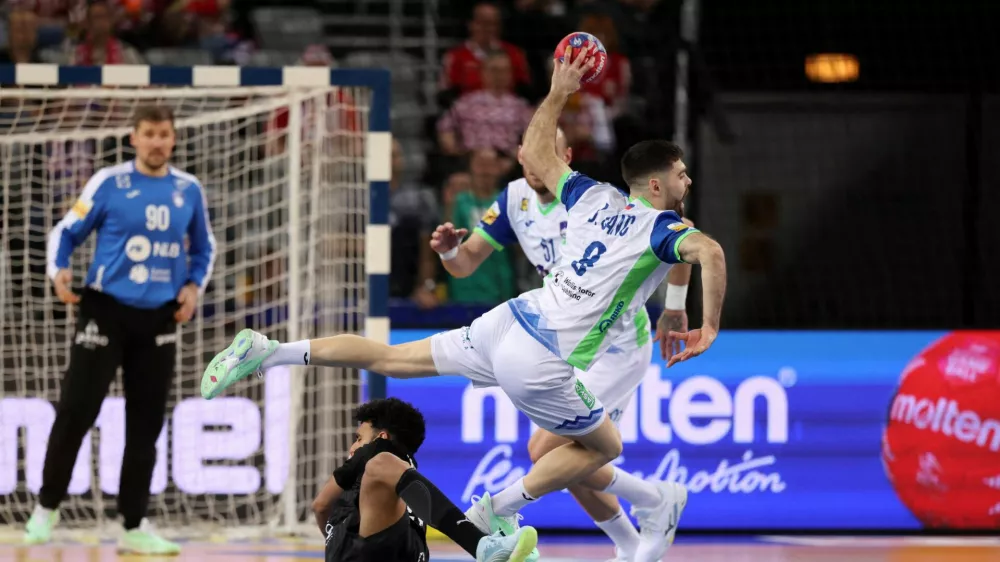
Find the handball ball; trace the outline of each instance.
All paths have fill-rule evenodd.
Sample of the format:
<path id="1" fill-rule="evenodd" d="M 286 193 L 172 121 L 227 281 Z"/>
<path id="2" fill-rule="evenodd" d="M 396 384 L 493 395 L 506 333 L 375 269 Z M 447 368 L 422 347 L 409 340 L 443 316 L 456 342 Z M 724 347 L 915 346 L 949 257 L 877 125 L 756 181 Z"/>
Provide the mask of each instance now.
<path id="1" fill-rule="evenodd" d="M 594 64 L 584 75 L 581 80 L 582 83 L 592 82 L 603 72 L 607 63 L 607 52 L 604 46 L 594 35 L 583 32 L 575 32 L 568 35 L 561 40 L 556 49 L 554 55 L 554 60 L 562 62 L 567 45 L 573 47 L 571 63 L 582 53 L 594 59 Z M 590 54 L 591 45 L 597 46 L 594 53 Z"/>
<path id="2" fill-rule="evenodd" d="M 911 360 L 902 373 L 896 394 L 892 401 L 882 443 L 882 460 L 888 476 L 900 500 L 925 526 L 955 529 L 1000 529 L 1000 332 L 954 332 L 936 341 Z"/>

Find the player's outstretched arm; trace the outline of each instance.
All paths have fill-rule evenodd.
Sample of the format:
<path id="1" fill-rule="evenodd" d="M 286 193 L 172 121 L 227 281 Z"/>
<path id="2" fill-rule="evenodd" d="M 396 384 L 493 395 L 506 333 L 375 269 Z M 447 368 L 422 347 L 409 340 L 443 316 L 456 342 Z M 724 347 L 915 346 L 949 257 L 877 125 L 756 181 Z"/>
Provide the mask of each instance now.
<path id="1" fill-rule="evenodd" d="M 727 280 L 725 256 L 721 247 L 715 240 L 700 232 L 694 232 L 680 240 L 677 246 L 677 253 L 684 262 L 692 264 L 700 264 L 702 268 L 703 318 L 702 328 L 686 333 L 672 333 L 673 336 L 687 343 L 684 351 L 671 357 L 667 365 L 669 367 L 676 363 L 699 355 L 708 349 L 718 334 Z"/>
<path id="2" fill-rule="evenodd" d="M 558 118 L 570 95 L 580 88 L 580 81 L 584 74 L 593 64 L 593 58 L 579 55 L 573 61 L 573 47 L 567 46 L 562 62 L 555 60 L 549 95 L 541 103 L 535 113 L 525 133 L 521 156 L 526 167 L 541 179 L 552 193 L 558 196 L 558 186 L 560 178 L 570 170 L 567 164 L 557 155 L 555 142 Z"/>
<path id="3" fill-rule="evenodd" d="M 680 352 L 680 341 L 670 335 L 672 333 L 688 331 L 688 316 L 686 310 L 686 298 L 692 272 L 692 265 L 687 263 L 678 263 L 671 268 L 668 274 L 666 282 L 666 296 L 663 310 L 657 322 L 656 331 L 656 338 L 660 345 L 661 351 L 661 357 L 665 360 L 670 356 Z M 694 223 L 687 218 L 683 218 L 682 223 L 694 228 Z"/>
<path id="4" fill-rule="evenodd" d="M 455 278 L 470 277 L 495 249 L 479 232 L 474 231 L 464 243 L 460 240 L 468 233 L 467 229 L 455 229 L 453 223 L 447 223 L 438 226 L 431 236 L 430 247 L 441 256 L 442 264 L 446 271 Z"/>

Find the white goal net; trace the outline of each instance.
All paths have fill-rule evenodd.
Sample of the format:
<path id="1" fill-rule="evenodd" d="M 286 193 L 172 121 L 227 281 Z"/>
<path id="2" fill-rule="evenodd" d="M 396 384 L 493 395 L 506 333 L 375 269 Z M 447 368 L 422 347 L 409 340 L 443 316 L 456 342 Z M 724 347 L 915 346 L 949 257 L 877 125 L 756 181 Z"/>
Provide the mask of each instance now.
<path id="1" fill-rule="evenodd" d="M 74 311 L 53 297 L 45 272 L 45 236 L 71 206 L 93 171 L 134 157 L 128 142 L 133 111 L 141 104 L 158 103 L 174 108 L 178 137 L 172 165 L 197 176 L 205 187 L 219 252 L 201 313 L 180 330 L 176 373 L 151 488 L 150 515 L 158 526 L 187 535 L 263 529 L 290 530 L 311 522 L 310 503 L 317 489 L 345 457 L 353 431 L 350 417 L 359 399 L 358 372 L 331 369 L 294 373 L 275 369 L 263 380 L 253 379 L 211 402 L 200 399 L 200 377 L 207 362 L 242 328 L 251 327 L 284 341 L 332 333 L 361 332 L 367 309 L 363 243 L 369 195 L 363 156 L 371 94 L 366 88 L 192 88 L 141 87 L 20 88 L 0 87 L 0 327 L 0 496 L 0 522 L 20 528 L 33 508 L 41 482 L 46 443 L 74 329 Z M 113 384 L 94 427 L 81 449 L 62 512 L 62 529 L 91 529 L 116 523 L 115 505 L 124 441 L 124 406 L 119 377 Z M 95 240 L 93 236 L 72 258 L 76 288 L 83 284 Z"/>

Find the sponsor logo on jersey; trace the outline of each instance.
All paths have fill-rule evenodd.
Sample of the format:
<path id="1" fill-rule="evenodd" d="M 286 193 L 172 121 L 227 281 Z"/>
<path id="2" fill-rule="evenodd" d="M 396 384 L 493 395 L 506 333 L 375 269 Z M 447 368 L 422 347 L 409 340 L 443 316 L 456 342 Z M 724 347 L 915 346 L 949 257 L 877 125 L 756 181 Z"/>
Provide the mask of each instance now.
<path id="1" fill-rule="evenodd" d="M 150 273 L 148 268 L 143 264 L 136 264 L 129 270 L 129 279 L 136 284 L 141 285 L 149 281 Z"/>
<path id="2" fill-rule="evenodd" d="M 500 212 L 498 203 L 494 202 L 488 210 L 486 211 L 481 220 L 484 224 L 488 225 L 492 225 L 496 220 L 499 216 Z"/>
<path id="3" fill-rule="evenodd" d="M 98 326 L 94 320 L 90 320 L 83 331 L 76 334 L 75 343 L 82 346 L 87 349 L 94 349 L 97 347 L 105 347 L 109 344 L 109 340 L 107 336 L 101 334 Z"/>
<path id="4" fill-rule="evenodd" d="M 136 197 L 140 195 L 141 191 L 139 190 L 133 190 L 126 193 L 126 197 L 127 199 L 131 199 Z"/>
<path id="5" fill-rule="evenodd" d="M 577 380 L 575 384 L 575 390 L 577 394 L 588 408 L 592 409 L 596 402 L 594 395 L 590 392 L 580 380 Z"/>
<path id="6" fill-rule="evenodd" d="M 172 272 L 170 269 L 160 268 L 152 268 L 150 274 L 150 281 L 156 283 L 170 283 L 172 280 Z"/>
<path id="7" fill-rule="evenodd" d="M 76 201 L 71 210 L 75 214 L 81 219 L 85 218 L 85 217 L 89 212 L 92 206 L 93 205 L 89 202 L 81 199 Z"/>
<path id="8" fill-rule="evenodd" d="M 177 178 L 174 183 L 175 183 L 175 188 L 180 191 L 184 190 L 191 185 L 191 182 L 183 179 Z"/>
<path id="9" fill-rule="evenodd" d="M 675 223 L 668 225 L 668 229 L 678 232 L 680 232 L 689 228 L 689 226 L 683 223 Z"/>
<path id="10" fill-rule="evenodd" d="M 529 207 L 529 199 L 527 198 L 522 198 L 520 204 L 520 210 L 523 211 L 527 211 Z"/>
<path id="11" fill-rule="evenodd" d="M 560 237 L 563 243 L 567 242 L 566 241 L 566 233 L 568 225 L 568 221 L 560 221 L 559 226 Z"/>
<path id="12" fill-rule="evenodd" d="M 152 251 L 152 245 L 150 241 L 146 236 L 140 235 L 135 235 L 128 239 L 125 246 L 126 256 L 131 260 L 135 262 L 142 262 L 149 258 Z"/>
<path id="13" fill-rule="evenodd" d="M 181 247 L 180 243 L 174 242 L 154 242 L 152 245 L 152 255 L 156 257 L 171 258 L 176 258 L 180 256 L 181 252 Z"/>
<path id="14" fill-rule="evenodd" d="M 606 319 L 603 320 L 598 324 L 598 328 L 601 333 L 605 332 L 610 328 L 620 315 L 624 307 L 625 303 L 624 301 L 619 301 L 611 315 Z"/>

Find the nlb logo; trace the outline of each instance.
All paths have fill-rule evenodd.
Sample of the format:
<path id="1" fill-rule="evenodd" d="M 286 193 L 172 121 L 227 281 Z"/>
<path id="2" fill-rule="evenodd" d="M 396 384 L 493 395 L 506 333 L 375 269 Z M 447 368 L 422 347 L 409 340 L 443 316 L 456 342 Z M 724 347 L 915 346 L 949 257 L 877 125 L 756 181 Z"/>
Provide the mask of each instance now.
<path id="1" fill-rule="evenodd" d="M 992 529 L 1000 528 L 1000 492 L 996 485 L 1000 476 L 1000 357 L 1000 335 L 996 332 L 954 332 L 942 338 L 925 349 L 908 364 L 901 375 L 897 392 L 890 405 L 888 421 L 883 435 L 882 454 L 883 466 L 900 500 L 923 524 L 933 527 Z"/>
<path id="2" fill-rule="evenodd" d="M 770 444 L 782 444 L 788 441 L 788 399 L 785 386 L 774 377 L 756 376 L 743 380 L 732 392 L 718 380 L 707 376 L 690 377 L 678 383 L 660 378 L 661 366 L 653 365 L 648 369 L 638 392 L 620 418 L 619 425 L 624 443 L 646 442 L 669 444 L 675 440 L 692 445 L 710 445 L 730 438 L 733 443 L 748 444 L 764 441 Z M 499 492 L 527 473 L 527 467 L 515 464 L 515 447 L 526 448 L 527 436 L 519 436 L 520 414 L 507 397 L 497 388 L 475 389 L 469 386 L 462 395 L 462 442 L 467 443 L 495 442 L 476 465 L 464 489 L 462 500 L 467 501 L 480 489 L 493 493 Z M 720 459 L 714 467 L 700 470 L 685 466 L 679 448 L 664 448 L 663 457 L 655 468 L 644 473 L 629 469 L 637 477 L 653 480 L 683 483 L 691 493 L 705 492 L 739 494 L 783 492 L 788 486 L 775 466 L 778 460 L 775 455 L 755 456 L 752 450 L 747 450 L 737 459 Z M 486 435 L 487 421 L 485 417 L 487 398 L 492 401 L 494 415 L 492 440 Z M 761 407 L 766 415 L 766 426 L 761 434 L 755 421 Z M 666 421 L 661 415 L 662 402 L 668 401 Z M 617 465 L 627 464 L 628 451 L 616 461 Z M 781 376 L 794 374 L 791 369 L 782 369 Z M 539 429 L 531 423 L 531 432 Z"/>

